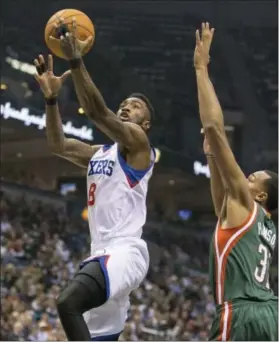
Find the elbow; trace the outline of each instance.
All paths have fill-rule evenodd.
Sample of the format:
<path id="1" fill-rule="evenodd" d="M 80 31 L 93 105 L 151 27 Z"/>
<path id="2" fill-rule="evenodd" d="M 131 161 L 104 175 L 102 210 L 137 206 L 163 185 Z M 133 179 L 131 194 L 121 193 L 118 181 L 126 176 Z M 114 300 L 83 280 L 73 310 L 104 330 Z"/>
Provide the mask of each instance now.
<path id="1" fill-rule="evenodd" d="M 63 149 L 53 148 L 52 147 L 51 152 L 52 154 L 58 156 L 62 156 L 63 154 Z"/>
<path id="2" fill-rule="evenodd" d="M 48 145 L 52 154 L 57 155 L 62 155 L 64 151 L 64 144 L 59 144 L 52 143 L 48 144 Z"/>
<path id="3" fill-rule="evenodd" d="M 204 125 L 204 131 L 205 135 L 208 134 L 216 133 L 221 132 L 224 130 L 224 127 L 217 121 L 212 120 Z"/>
<path id="4" fill-rule="evenodd" d="M 222 210 L 218 208 L 214 208 L 214 213 L 217 219 L 219 219 L 221 211 Z"/>

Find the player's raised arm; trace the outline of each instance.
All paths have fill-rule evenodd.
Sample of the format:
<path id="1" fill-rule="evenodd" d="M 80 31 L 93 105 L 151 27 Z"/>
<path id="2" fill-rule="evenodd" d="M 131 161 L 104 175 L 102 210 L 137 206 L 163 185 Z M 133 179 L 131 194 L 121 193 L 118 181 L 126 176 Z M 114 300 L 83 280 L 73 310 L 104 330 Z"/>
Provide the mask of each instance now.
<path id="1" fill-rule="evenodd" d="M 53 73 L 53 59 L 50 54 L 48 58 L 48 66 L 45 62 L 44 58 L 41 54 L 34 62 L 38 73 L 35 77 L 38 82 L 45 97 L 46 109 L 46 130 L 48 145 L 53 153 L 72 162 L 77 165 L 83 167 L 87 167 L 90 159 L 100 146 L 91 146 L 75 139 L 69 139 L 64 136 L 63 128 L 57 100 L 58 95 L 63 83 L 70 73 L 70 71 L 65 72 L 61 77 L 56 77 Z"/>
<path id="2" fill-rule="evenodd" d="M 123 123 L 107 106 L 101 94 L 93 82 L 86 68 L 82 59 L 82 51 L 92 38 L 88 39 L 84 42 L 79 41 L 76 37 L 76 22 L 74 18 L 73 23 L 73 31 L 68 33 L 62 20 L 56 23 L 56 28 L 60 33 L 61 49 L 63 52 L 65 57 L 69 60 L 74 84 L 78 99 L 87 116 L 95 123 L 95 125 L 114 141 L 120 143 L 131 151 L 146 151 L 149 147 L 149 143 L 146 135 L 140 127 L 131 123 Z"/>
<path id="3" fill-rule="evenodd" d="M 231 196 L 236 199 L 248 209 L 252 210 L 254 203 L 248 187 L 248 183 L 245 176 L 236 161 L 228 142 L 225 132 L 223 114 L 221 107 L 212 83 L 209 78 L 207 66 L 209 62 L 209 50 L 215 29 L 210 29 L 209 24 L 202 24 L 202 34 L 201 38 L 199 30 L 196 31 L 196 45 L 194 57 L 194 62 L 196 73 L 197 84 L 200 103 L 204 103 L 204 108 L 200 111 L 200 115 L 204 131 L 221 174 Z"/>
<path id="4" fill-rule="evenodd" d="M 216 162 L 215 157 L 212 152 L 206 136 L 204 135 L 204 139 L 203 148 L 208 164 L 210 172 L 210 187 L 212 199 L 214 207 L 215 215 L 219 218 L 224 200 L 226 188 L 220 171 Z M 205 116 L 207 108 L 206 104 L 198 89 L 198 96 L 199 110 L 201 118 Z M 211 39 L 206 46 L 209 53 Z M 204 134 L 204 130 L 203 128 L 200 133 Z"/>
<path id="5" fill-rule="evenodd" d="M 210 146 L 206 138 L 206 136 L 204 136 L 203 150 L 207 159 L 208 164 L 210 172 L 210 187 L 212 199 L 214 207 L 215 214 L 218 218 L 220 215 L 221 211 L 224 200 L 226 189 L 226 188 L 217 164 L 210 148 Z M 204 132 L 203 128 L 201 133 L 205 133 Z"/>

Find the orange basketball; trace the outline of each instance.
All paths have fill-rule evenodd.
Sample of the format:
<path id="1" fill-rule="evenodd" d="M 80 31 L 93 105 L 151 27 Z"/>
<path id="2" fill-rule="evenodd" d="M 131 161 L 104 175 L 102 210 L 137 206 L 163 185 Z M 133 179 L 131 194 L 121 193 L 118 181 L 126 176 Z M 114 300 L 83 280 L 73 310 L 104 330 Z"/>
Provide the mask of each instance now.
<path id="1" fill-rule="evenodd" d="M 74 16 L 76 18 L 77 28 L 77 38 L 81 40 L 86 40 L 89 36 L 93 36 L 91 43 L 83 54 L 85 55 L 89 51 L 93 44 L 95 37 L 95 31 L 94 26 L 92 22 L 88 16 L 82 12 L 78 10 L 72 9 L 65 9 L 59 11 L 52 16 L 48 21 L 45 28 L 45 40 L 48 47 L 54 55 L 61 58 L 65 58 L 61 50 L 59 41 L 53 40 L 50 39 L 50 36 L 57 38 L 55 30 L 54 25 L 59 18 L 63 18 L 65 23 L 68 27 L 71 32 L 72 29 L 72 21 Z"/>

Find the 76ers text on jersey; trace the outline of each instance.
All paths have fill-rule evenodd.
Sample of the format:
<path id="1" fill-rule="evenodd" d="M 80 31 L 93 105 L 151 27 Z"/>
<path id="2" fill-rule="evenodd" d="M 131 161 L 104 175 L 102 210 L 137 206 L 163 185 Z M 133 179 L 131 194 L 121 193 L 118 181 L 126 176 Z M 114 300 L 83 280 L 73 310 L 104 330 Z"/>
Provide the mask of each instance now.
<path id="1" fill-rule="evenodd" d="M 90 168 L 88 174 L 88 176 L 100 174 L 102 174 L 110 177 L 112 175 L 115 162 L 111 160 L 91 160 L 90 163 Z"/>

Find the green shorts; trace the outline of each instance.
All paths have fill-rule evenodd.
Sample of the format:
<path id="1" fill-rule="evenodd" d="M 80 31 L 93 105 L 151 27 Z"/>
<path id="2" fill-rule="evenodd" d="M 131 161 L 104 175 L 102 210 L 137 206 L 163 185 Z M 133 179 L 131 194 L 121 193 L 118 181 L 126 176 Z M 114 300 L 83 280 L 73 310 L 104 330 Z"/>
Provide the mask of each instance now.
<path id="1" fill-rule="evenodd" d="M 235 302 L 226 302 L 216 307 L 216 315 L 213 322 L 210 334 L 209 340 L 214 341 L 278 341 L 278 297 L 265 302 L 245 301 L 239 300 Z"/>

